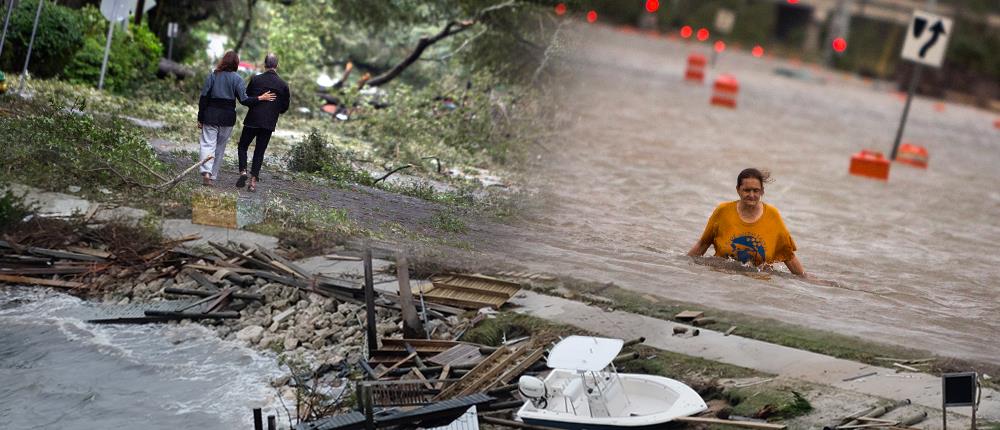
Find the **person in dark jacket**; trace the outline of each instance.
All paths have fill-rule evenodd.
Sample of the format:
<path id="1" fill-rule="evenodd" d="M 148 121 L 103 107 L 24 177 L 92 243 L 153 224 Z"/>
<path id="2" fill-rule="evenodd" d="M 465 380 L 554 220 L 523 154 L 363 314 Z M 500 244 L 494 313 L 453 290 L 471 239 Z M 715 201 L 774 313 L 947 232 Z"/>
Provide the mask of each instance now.
<path id="1" fill-rule="evenodd" d="M 256 142 L 249 177 L 248 191 L 255 192 L 261 166 L 268 143 L 277 123 L 279 115 L 283 114 L 288 111 L 290 100 L 290 91 L 288 85 L 277 75 L 278 59 L 274 53 L 268 53 L 264 59 L 265 73 L 252 77 L 247 88 L 247 93 L 251 96 L 268 92 L 274 92 L 277 96 L 274 103 L 258 104 L 250 107 L 244 120 L 244 124 L 238 146 L 240 177 L 237 181 L 236 186 L 243 187 L 248 179 L 247 170 L 247 152 L 252 140 L 256 137 Z"/>
<path id="2" fill-rule="evenodd" d="M 213 71 L 206 79 L 199 101 L 198 126 L 201 130 L 200 145 L 200 159 L 204 160 L 210 156 L 214 156 L 213 160 L 203 163 L 200 168 L 203 178 L 203 184 L 211 186 L 213 180 L 217 179 L 223 160 L 226 146 L 236 122 L 235 104 L 237 100 L 243 105 L 252 106 L 264 101 L 269 102 L 274 100 L 276 96 L 271 92 L 266 92 L 254 97 L 248 97 L 243 80 L 236 72 L 239 62 L 238 54 L 233 51 L 227 51 Z"/>

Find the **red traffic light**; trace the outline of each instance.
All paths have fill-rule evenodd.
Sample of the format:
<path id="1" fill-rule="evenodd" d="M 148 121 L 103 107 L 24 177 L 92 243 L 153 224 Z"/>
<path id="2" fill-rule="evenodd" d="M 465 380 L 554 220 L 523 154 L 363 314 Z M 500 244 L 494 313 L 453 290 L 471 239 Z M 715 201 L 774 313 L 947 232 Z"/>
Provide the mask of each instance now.
<path id="1" fill-rule="evenodd" d="M 710 35 L 709 31 L 704 28 L 702 28 L 697 31 L 697 35 L 696 36 L 698 41 L 704 41 L 708 39 Z"/>
<path id="2" fill-rule="evenodd" d="M 654 13 L 658 10 L 659 6 L 659 1 L 657 0 L 646 0 L 645 4 L 645 8 L 647 12 L 652 13 Z"/>
<path id="3" fill-rule="evenodd" d="M 683 26 L 680 30 L 680 36 L 685 39 L 691 37 L 693 31 L 692 27 L 688 26 Z"/>
<path id="4" fill-rule="evenodd" d="M 758 58 L 763 56 L 764 54 L 764 50 L 760 45 L 756 45 L 752 48 L 751 53 L 753 56 Z"/>
<path id="5" fill-rule="evenodd" d="M 555 7 L 555 13 L 557 16 L 561 16 L 565 14 L 567 10 L 567 7 L 565 3 L 558 3 Z"/>
<path id="6" fill-rule="evenodd" d="M 593 23 L 597 21 L 598 15 L 596 11 L 592 10 L 591 10 L 587 13 L 586 18 L 588 22 L 589 23 Z"/>
<path id="7" fill-rule="evenodd" d="M 833 40 L 832 45 L 833 49 L 838 53 L 843 52 L 845 51 L 847 47 L 847 43 L 845 39 L 838 37 Z"/>

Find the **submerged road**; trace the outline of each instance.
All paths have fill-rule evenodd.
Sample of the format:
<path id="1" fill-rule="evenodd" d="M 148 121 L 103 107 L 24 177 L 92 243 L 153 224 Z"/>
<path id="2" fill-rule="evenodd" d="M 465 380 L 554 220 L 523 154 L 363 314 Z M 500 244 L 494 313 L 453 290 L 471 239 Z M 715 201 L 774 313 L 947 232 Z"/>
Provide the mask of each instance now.
<path id="1" fill-rule="evenodd" d="M 687 301 L 958 357 L 1000 363 L 1000 256 L 995 247 L 1000 241 L 1000 132 L 991 125 L 996 114 L 950 103 L 939 113 L 933 99 L 915 98 L 904 140 L 928 147 L 931 167 L 925 170 L 894 164 L 888 183 L 847 175 L 850 155 L 865 147 L 889 153 L 903 104 L 890 90 L 814 69 L 811 74 L 828 75 L 825 83 L 776 75 L 776 67 L 792 68 L 787 62 L 753 57 L 746 52 L 725 52 L 702 86 L 683 82 L 686 55 L 695 49 L 708 53 L 709 45 L 625 33 L 606 27 L 588 26 L 565 33 L 572 48 L 556 65 L 562 85 L 557 91 L 555 135 L 545 145 L 533 184 L 543 190 L 544 204 L 514 229 L 503 229 L 491 251 L 497 256 L 537 271 L 565 274 L 683 301 Z M 734 179 L 739 171 L 750 166 L 770 169 L 776 182 L 767 185 L 764 201 L 779 208 L 799 248 L 798 254 L 809 273 L 836 285 L 819 286 L 793 278 L 781 264 L 780 273 L 760 278 L 714 270 L 683 256 L 701 233 L 716 204 L 737 198 Z M 737 110 L 708 106 L 712 79 L 721 72 L 734 74 L 741 86 Z"/>

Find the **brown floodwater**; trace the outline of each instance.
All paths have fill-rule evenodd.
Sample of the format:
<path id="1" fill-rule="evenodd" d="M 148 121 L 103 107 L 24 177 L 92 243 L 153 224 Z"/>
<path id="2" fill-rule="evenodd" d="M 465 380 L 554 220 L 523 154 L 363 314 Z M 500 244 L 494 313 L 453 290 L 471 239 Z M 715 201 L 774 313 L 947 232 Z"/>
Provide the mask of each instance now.
<path id="1" fill-rule="evenodd" d="M 850 155 L 865 147 L 889 152 L 904 103 L 888 89 L 820 70 L 805 69 L 826 82 L 790 78 L 774 73 L 777 67 L 794 68 L 788 62 L 751 57 L 747 52 L 724 52 L 702 86 L 683 82 L 686 55 L 693 50 L 708 52 L 709 46 L 625 33 L 611 28 L 592 26 L 567 32 L 566 44 L 571 46 L 555 64 L 564 87 L 557 92 L 558 126 L 539 154 L 537 173 L 531 180 L 546 202 L 497 244 L 505 258 L 534 270 L 574 275 L 589 280 L 614 283 L 628 289 L 935 352 L 939 354 L 1000 363 L 1000 252 L 1000 130 L 993 129 L 995 114 L 952 103 L 937 111 L 934 99 L 915 98 L 904 139 L 926 147 L 931 155 L 928 170 L 893 164 L 888 183 L 847 175 Z M 770 169 L 776 182 L 767 185 L 764 201 L 778 207 L 799 248 L 797 254 L 809 273 L 827 282 L 809 283 L 790 275 L 782 264 L 772 276 L 756 276 L 706 265 L 685 256 L 718 203 L 736 199 L 735 178 L 739 171 L 750 166 Z M 721 72 L 734 74 L 741 86 L 736 110 L 708 106 L 711 79 Z"/>

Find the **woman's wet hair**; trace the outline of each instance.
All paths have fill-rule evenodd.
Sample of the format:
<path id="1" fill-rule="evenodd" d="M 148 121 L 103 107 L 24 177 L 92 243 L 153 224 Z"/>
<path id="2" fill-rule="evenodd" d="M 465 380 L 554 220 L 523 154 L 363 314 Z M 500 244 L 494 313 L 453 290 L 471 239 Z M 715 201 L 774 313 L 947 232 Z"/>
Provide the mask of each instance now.
<path id="1" fill-rule="evenodd" d="M 239 66 L 239 58 L 238 54 L 234 51 L 227 51 L 217 65 L 215 69 L 215 73 L 222 72 L 236 72 Z"/>
<path id="2" fill-rule="evenodd" d="M 748 168 L 741 171 L 738 176 L 737 181 L 737 189 L 741 186 L 743 179 L 754 178 L 759 180 L 762 188 L 765 183 L 774 182 L 770 175 L 770 172 L 766 170 L 762 170 L 754 168 Z"/>

